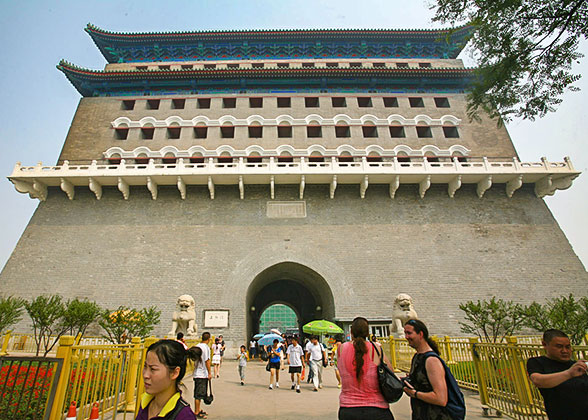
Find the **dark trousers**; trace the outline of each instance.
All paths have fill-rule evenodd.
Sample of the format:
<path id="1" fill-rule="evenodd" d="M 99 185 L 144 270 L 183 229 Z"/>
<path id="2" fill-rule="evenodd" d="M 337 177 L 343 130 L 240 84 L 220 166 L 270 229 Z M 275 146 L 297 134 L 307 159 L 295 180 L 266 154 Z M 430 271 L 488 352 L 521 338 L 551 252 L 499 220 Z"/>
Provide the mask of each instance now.
<path id="1" fill-rule="evenodd" d="M 388 409 L 373 407 L 339 407 L 338 420 L 367 420 L 365 419 L 374 420 L 395 420 L 390 410 Z"/>

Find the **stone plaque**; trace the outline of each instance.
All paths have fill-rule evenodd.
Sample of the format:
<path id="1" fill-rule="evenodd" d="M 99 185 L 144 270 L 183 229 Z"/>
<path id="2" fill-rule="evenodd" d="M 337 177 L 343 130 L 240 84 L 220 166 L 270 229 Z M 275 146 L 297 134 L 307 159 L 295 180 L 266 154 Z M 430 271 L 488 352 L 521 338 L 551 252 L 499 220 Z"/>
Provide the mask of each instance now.
<path id="1" fill-rule="evenodd" d="M 229 319 L 229 310 L 204 310 L 204 328 L 227 328 Z"/>
<path id="2" fill-rule="evenodd" d="M 272 201 L 267 203 L 267 218 L 306 218 L 306 201 L 292 201 L 288 202 Z"/>

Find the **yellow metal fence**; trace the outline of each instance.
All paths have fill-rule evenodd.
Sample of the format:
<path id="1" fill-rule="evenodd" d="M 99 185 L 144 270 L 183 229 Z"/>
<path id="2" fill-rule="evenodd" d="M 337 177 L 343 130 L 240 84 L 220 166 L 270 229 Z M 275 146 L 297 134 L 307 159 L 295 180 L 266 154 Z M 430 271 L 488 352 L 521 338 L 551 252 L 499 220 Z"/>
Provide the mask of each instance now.
<path id="1" fill-rule="evenodd" d="M 437 342 L 441 354 L 461 388 L 468 389 L 479 393 L 483 409 L 493 409 L 511 418 L 519 420 L 538 420 L 547 419 L 542 398 L 537 388 L 530 382 L 526 370 L 526 361 L 531 357 L 539 356 L 544 354 L 540 336 L 521 336 L 521 343 L 518 337 L 507 337 L 504 343 L 482 343 L 476 338 L 431 337 Z M 389 356 L 391 362 L 398 371 L 409 372 L 412 358 L 415 352 L 403 338 L 385 337 L 379 340 Z M 574 347 L 575 359 L 585 359 L 588 355 L 588 345 Z"/>
<path id="2" fill-rule="evenodd" d="M 157 338 L 148 338 L 143 342 L 138 338 L 134 338 L 131 343 L 122 345 L 102 344 L 83 345 L 70 336 L 60 338 L 55 357 L 64 360 L 49 420 L 64 420 L 70 401 L 76 401 L 78 408 L 78 419 L 88 419 L 93 402 L 99 404 L 100 419 L 115 417 L 120 420 L 134 419 L 137 401 L 143 390 L 141 371 L 147 347 Z M 446 338 L 433 337 L 439 346 L 441 356 L 448 364 L 460 387 L 478 392 L 482 407 L 494 409 L 513 419 L 546 419 L 541 396 L 538 391 L 530 382 L 526 373 L 526 359 L 543 354 L 543 349 L 536 338 L 523 337 L 520 343 L 516 337 L 508 337 L 505 343 L 480 343 L 477 338 Z M 414 352 L 405 339 L 389 337 L 378 338 L 396 370 L 408 372 Z M 2 353 L 12 349 L 11 343 L 25 343 L 33 338 L 15 334 L 2 339 Z M 575 346 L 575 358 L 588 359 L 588 346 Z M 188 345 L 196 345 L 196 340 Z"/>

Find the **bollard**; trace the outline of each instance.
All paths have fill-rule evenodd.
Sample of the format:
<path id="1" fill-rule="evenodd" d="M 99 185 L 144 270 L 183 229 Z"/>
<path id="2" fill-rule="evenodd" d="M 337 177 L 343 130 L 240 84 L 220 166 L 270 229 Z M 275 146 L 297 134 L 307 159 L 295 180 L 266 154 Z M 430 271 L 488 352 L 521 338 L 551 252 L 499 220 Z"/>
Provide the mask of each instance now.
<path id="1" fill-rule="evenodd" d="M 99 419 L 99 407 L 98 402 L 95 402 L 92 407 L 90 415 L 89 420 L 95 420 Z"/>
<path id="2" fill-rule="evenodd" d="M 76 420 L 77 416 L 77 412 L 76 403 L 75 401 L 72 401 L 69 407 L 66 419 L 64 420 Z"/>

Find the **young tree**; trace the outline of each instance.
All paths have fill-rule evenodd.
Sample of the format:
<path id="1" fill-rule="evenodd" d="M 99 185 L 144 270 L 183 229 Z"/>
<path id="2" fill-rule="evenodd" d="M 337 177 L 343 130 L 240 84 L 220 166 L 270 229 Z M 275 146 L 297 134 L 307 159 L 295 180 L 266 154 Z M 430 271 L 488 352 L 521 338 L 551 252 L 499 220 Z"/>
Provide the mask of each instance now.
<path id="1" fill-rule="evenodd" d="M 544 305 L 534 302 L 525 309 L 525 324 L 529 327 L 538 331 L 543 331 L 554 328 L 562 331 L 569 335 L 573 344 L 581 344 L 588 332 L 588 297 L 582 297 L 576 300 L 571 293 L 569 296 L 563 296 L 550 300 Z"/>
<path id="2" fill-rule="evenodd" d="M 59 338 L 63 333 L 63 328 L 59 323 L 66 309 L 61 296 L 57 295 L 48 296 L 46 295 L 41 295 L 31 301 L 25 301 L 24 303 L 26 310 L 31 318 L 35 342 L 37 347 L 36 353 L 37 357 L 42 347 L 44 350 L 45 357 L 57 342 Z"/>
<path id="3" fill-rule="evenodd" d="M 10 296 L 8 297 L 0 297 L 0 335 L 12 325 L 16 323 L 21 320 L 24 307 L 24 300 L 20 298 Z"/>
<path id="4" fill-rule="evenodd" d="M 98 318 L 102 310 L 96 303 L 86 300 L 80 300 L 76 298 L 67 302 L 63 315 L 60 322 L 62 327 L 63 333 L 82 337 L 85 333 L 88 326 Z"/>
<path id="5" fill-rule="evenodd" d="M 503 341 L 506 336 L 512 335 L 520 329 L 524 321 L 524 307 L 511 301 L 504 301 L 493 296 L 490 301 L 479 301 L 475 302 L 471 301 L 459 305 L 460 309 L 465 312 L 465 322 L 460 322 L 462 332 L 477 335 L 481 340 L 494 343 Z"/>
<path id="6" fill-rule="evenodd" d="M 129 341 L 132 337 L 136 336 L 144 338 L 148 336 L 159 322 L 161 312 L 157 310 L 154 306 L 138 310 L 130 308 L 121 305 L 116 311 L 107 310 L 103 311 L 100 317 L 99 324 L 107 333 L 105 337 L 114 343 L 123 344 Z"/>
<path id="7" fill-rule="evenodd" d="M 533 120 L 555 110 L 564 92 L 579 90 L 573 85 L 581 76 L 571 72 L 571 65 L 584 56 L 578 50 L 579 39 L 588 36 L 588 1 L 582 0 L 436 0 L 432 8 L 436 9 L 435 21 L 454 25 L 469 25 L 472 31 L 470 40 L 478 65 L 475 82 L 469 96 L 468 111 L 470 118 L 477 119 L 480 108 L 493 117 L 499 116 L 507 122 L 514 117 Z"/>

